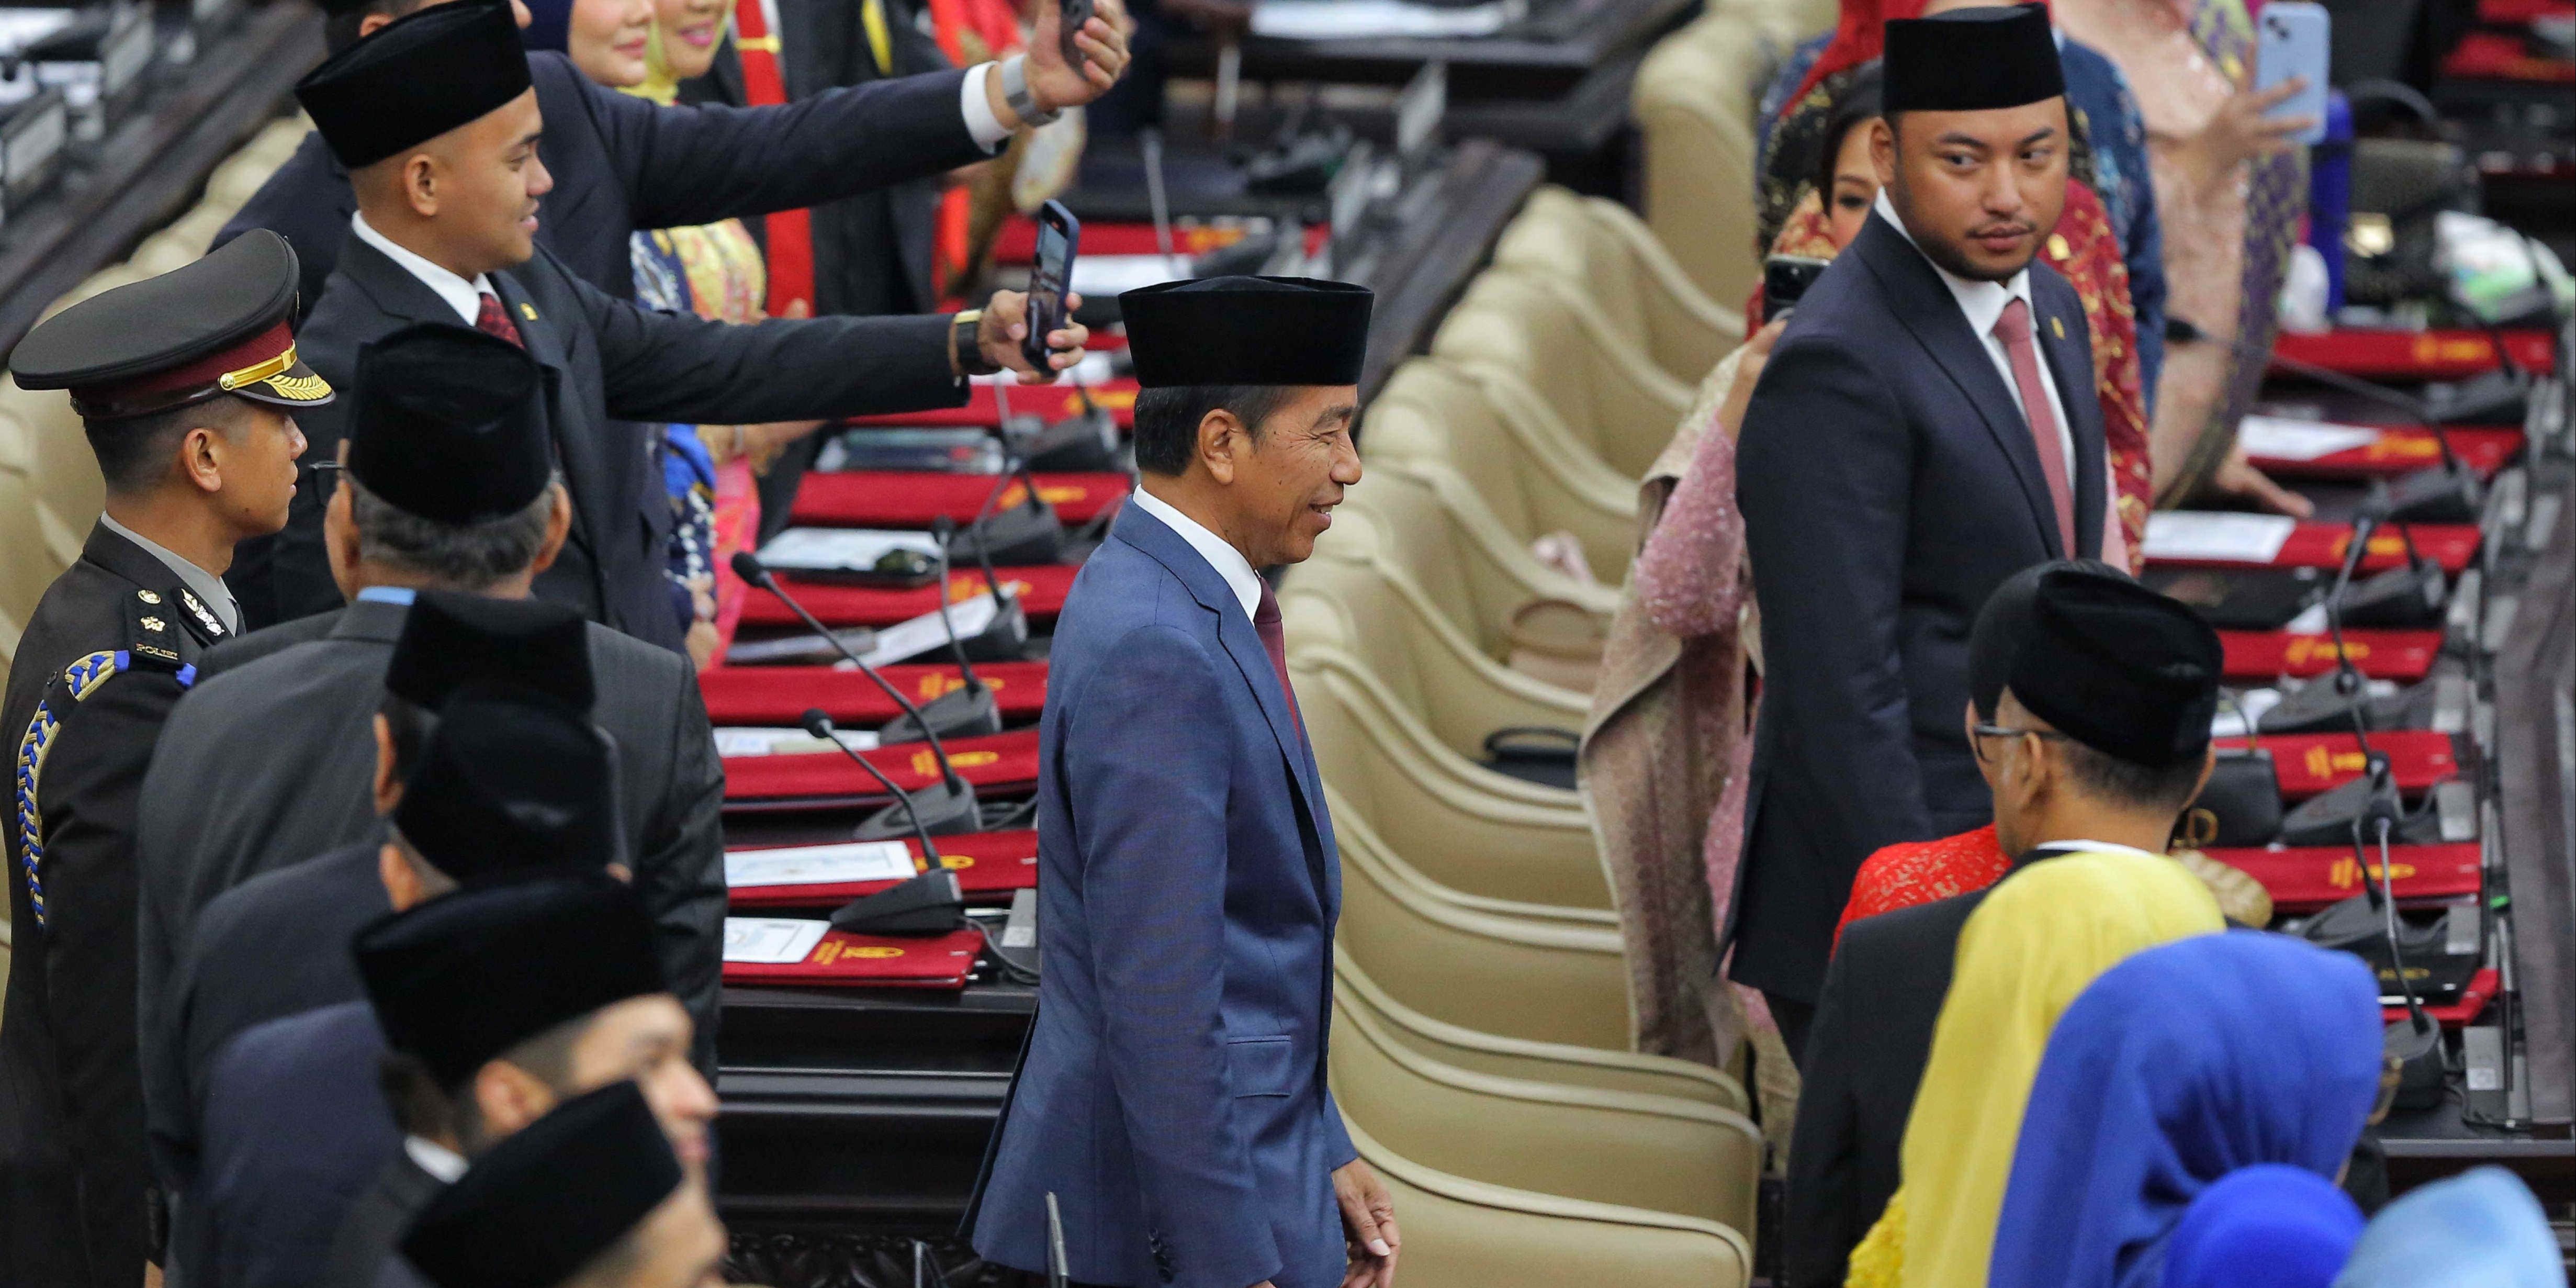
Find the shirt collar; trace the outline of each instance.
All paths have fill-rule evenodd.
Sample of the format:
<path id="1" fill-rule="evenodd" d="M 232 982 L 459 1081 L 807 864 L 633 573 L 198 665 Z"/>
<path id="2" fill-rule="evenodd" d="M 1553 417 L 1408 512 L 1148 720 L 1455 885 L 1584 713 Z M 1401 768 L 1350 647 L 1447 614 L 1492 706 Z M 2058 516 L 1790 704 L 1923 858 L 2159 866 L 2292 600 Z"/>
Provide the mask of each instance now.
<path id="1" fill-rule="evenodd" d="M 2033 847 L 2032 853 L 2062 854 L 2067 853 L 2098 853 L 2127 854 L 2153 858 L 2167 858 L 2171 856 L 2156 854 L 2126 845 L 2080 839 L 2071 839 L 2042 843 Z"/>
<path id="2" fill-rule="evenodd" d="M 1977 281 L 1957 276 L 1926 255 L 1925 262 L 1933 267 L 1960 307 L 1974 333 L 1982 340 L 1989 335 L 2008 301 L 2017 298 L 2036 316 L 2029 285 L 2030 274 L 2027 266 L 2004 283 Z M 1922 251 L 1893 206 L 1886 189 L 1882 187 L 1876 199 L 1875 209 L 1918 253 Z"/>
<path id="3" fill-rule="evenodd" d="M 1255 616 L 1263 588 L 1260 578 L 1240 551 L 1172 505 L 1140 486 L 1131 493 L 1131 498 L 1150 514 L 1170 527 L 1200 554 L 1223 579 L 1239 600 L 1247 619 Z"/>
<path id="4" fill-rule="evenodd" d="M 424 1172 L 443 1183 L 452 1184 L 468 1170 L 468 1161 L 456 1152 L 416 1135 L 405 1135 L 402 1146 L 410 1159 Z"/>
<path id="5" fill-rule="evenodd" d="M 414 588 L 395 586 L 369 586 L 361 589 L 355 598 L 360 601 L 381 602 L 408 606 L 415 602 L 417 592 Z"/>
<path id="6" fill-rule="evenodd" d="M 241 629 L 241 611 L 232 593 L 220 577 L 119 522 L 102 511 L 99 521 L 110 530 L 139 546 L 178 576 L 184 584 L 217 615 L 228 633 L 237 635 Z"/>
<path id="7" fill-rule="evenodd" d="M 488 275 L 480 275 L 470 281 L 389 239 L 370 225 L 361 212 L 352 212 L 352 231 L 359 238 L 383 253 L 437 294 L 457 312 L 467 326 L 476 326 L 480 312 L 480 296 L 492 290 Z"/>

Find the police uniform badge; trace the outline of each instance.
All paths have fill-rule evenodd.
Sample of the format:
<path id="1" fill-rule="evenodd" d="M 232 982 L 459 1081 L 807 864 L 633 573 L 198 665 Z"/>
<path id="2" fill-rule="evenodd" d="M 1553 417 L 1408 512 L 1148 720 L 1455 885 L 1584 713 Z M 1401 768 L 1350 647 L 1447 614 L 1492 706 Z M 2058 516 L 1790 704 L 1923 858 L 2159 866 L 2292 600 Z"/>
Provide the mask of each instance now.
<path id="1" fill-rule="evenodd" d="M 183 586 L 176 592 L 180 601 L 209 640 L 220 640 L 230 633 L 219 618 L 214 614 L 201 599 Z"/>

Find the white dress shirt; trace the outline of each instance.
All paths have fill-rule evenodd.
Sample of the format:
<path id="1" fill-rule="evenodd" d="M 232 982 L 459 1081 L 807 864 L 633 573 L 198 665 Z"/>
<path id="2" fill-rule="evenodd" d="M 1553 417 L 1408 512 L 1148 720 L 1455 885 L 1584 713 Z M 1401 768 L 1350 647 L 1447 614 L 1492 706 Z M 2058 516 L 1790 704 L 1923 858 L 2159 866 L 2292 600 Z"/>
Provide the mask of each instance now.
<path id="1" fill-rule="evenodd" d="M 370 226 L 362 212 L 352 212 L 352 232 L 359 238 L 386 255 L 436 293 L 458 313 L 466 326 L 473 327 L 478 324 L 481 294 L 494 292 L 488 275 L 480 275 L 470 281 L 394 242 Z"/>
<path id="2" fill-rule="evenodd" d="M 2042 843 L 2033 847 L 2031 852 L 2052 854 L 2077 853 L 2129 854 L 2147 858 L 2170 859 L 2170 855 L 2157 854 L 2134 847 L 2112 843 L 2078 839 Z"/>
<path id="3" fill-rule="evenodd" d="M 241 629 L 241 611 L 233 595 L 221 578 L 116 520 L 103 511 L 99 521 L 111 531 L 136 544 L 176 574 L 186 586 L 217 615 L 228 632 L 238 634 Z"/>
<path id="4" fill-rule="evenodd" d="M 1949 289 L 1975 335 L 1979 337 L 2006 390 L 2019 407 L 2019 389 L 2005 345 L 1993 329 L 2009 300 L 2022 299 L 2032 325 L 2035 365 L 2056 421 L 2071 488 L 2076 457 L 2065 406 L 2044 353 L 2039 351 L 2039 329 L 2048 325 L 2031 295 L 2029 268 L 2025 268 L 2003 283 L 1976 281 L 1957 276 L 1926 255 L 1926 259 Z M 1921 252 L 1883 187 L 1876 198 L 1876 212 Z"/>
<path id="5" fill-rule="evenodd" d="M 416 1135 L 405 1135 L 402 1146 L 410 1159 L 426 1173 L 445 1184 L 452 1184 L 468 1170 L 468 1161 L 456 1152 Z"/>
<path id="6" fill-rule="evenodd" d="M 1263 584 L 1245 556 L 1233 546 L 1170 504 L 1140 486 L 1131 493 L 1131 501 L 1174 530 L 1220 575 L 1239 600 L 1247 619 L 1254 617 L 1263 589 Z"/>

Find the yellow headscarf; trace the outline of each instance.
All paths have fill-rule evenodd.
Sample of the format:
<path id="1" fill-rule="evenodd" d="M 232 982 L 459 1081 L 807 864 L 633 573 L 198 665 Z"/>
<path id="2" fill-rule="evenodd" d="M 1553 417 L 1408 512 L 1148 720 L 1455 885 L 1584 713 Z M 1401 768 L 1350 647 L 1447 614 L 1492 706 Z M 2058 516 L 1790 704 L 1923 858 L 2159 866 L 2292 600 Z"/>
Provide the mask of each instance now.
<path id="1" fill-rule="evenodd" d="M 2141 949 L 2225 928 L 2208 886 L 2176 861 L 2133 852 L 2063 854 L 2037 863 L 2001 882 L 1971 916 L 1961 933 L 1954 974 L 1902 1144 L 1900 1190 L 1850 1260 L 1848 1288 L 1984 1288 L 2001 1205 L 2031 1087 L 2058 1015 L 2100 974 Z"/>
<path id="2" fill-rule="evenodd" d="M 668 64 L 664 35 L 658 19 L 648 28 L 648 42 L 646 54 L 647 76 L 643 82 L 635 86 L 623 88 L 623 92 L 667 106 L 675 103 L 679 81 Z M 727 0 L 719 22 L 720 28 L 729 29 L 735 5 L 732 0 Z"/>

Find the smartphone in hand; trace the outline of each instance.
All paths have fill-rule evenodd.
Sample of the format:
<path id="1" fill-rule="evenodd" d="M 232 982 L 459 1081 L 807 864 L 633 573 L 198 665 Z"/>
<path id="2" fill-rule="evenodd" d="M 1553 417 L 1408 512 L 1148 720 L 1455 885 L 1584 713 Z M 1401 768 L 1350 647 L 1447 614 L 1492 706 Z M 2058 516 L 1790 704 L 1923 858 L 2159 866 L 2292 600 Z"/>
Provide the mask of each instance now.
<path id="1" fill-rule="evenodd" d="M 1027 334 L 1022 341 L 1023 356 L 1040 372 L 1049 372 L 1047 335 L 1065 325 L 1067 314 L 1065 300 L 1080 233 L 1080 222 L 1059 201 L 1049 200 L 1037 211 L 1037 253 L 1028 288 Z"/>
<path id="2" fill-rule="evenodd" d="M 2264 114 L 2275 119 L 2307 117 L 2312 124 L 2294 140 L 2308 146 L 2323 141 L 2328 106 L 2331 16 L 2325 8 L 2312 0 L 2273 0 L 2263 5 L 2258 18 L 2255 88 L 2258 92 L 2274 88 L 2297 76 L 2305 81 L 2299 92 Z"/>
<path id="3" fill-rule="evenodd" d="M 1078 70 L 1083 66 L 1085 56 L 1075 44 L 1075 36 L 1095 14 L 1094 0 L 1059 0 L 1061 46 L 1067 65 Z"/>
<path id="4" fill-rule="evenodd" d="M 1789 255 L 1772 255 L 1765 260 L 1763 290 L 1763 319 L 1766 323 L 1784 318 L 1824 270 L 1828 261 L 1812 257 Z"/>

